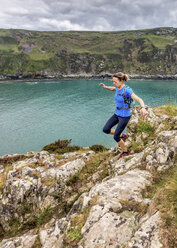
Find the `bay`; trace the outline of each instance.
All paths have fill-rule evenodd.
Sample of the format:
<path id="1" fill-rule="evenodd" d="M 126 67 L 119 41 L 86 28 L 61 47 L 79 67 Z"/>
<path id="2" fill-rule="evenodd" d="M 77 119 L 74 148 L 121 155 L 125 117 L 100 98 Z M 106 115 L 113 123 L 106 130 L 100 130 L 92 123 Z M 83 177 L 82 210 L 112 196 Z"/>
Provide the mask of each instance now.
<path id="1" fill-rule="evenodd" d="M 90 146 L 94 144 L 100 144 L 110 147 L 116 144 L 112 136 L 104 134 L 102 130 L 105 123 L 114 112 L 115 108 L 114 92 L 102 88 L 99 85 L 100 81 L 109 86 L 113 86 L 112 81 L 92 80 L 54 80 L 50 81 L 22 81 L 0 82 L 0 155 L 15 153 L 25 153 L 29 151 L 40 151 L 45 145 L 60 139 L 72 139 L 72 144 L 83 146 Z M 127 84 L 133 89 L 134 93 L 144 100 L 145 104 L 151 107 L 163 105 L 170 103 L 176 103 L 177 95 L 177 81 L 131 80 Z"/>

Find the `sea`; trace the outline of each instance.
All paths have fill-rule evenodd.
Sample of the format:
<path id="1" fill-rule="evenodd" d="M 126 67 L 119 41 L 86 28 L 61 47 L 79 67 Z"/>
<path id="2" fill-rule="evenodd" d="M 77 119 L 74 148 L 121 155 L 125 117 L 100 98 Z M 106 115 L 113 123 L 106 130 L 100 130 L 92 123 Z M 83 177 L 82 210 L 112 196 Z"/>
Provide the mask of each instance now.
<path id="1" fill-rule="evenodd" d="M 102 82 L 108 86 L 113 86 L 112 81 L 106 80 L 36 80 L 32 81 L 0 81 L 0 156 L 7 154 L 21 153 L 24 154 L 30 151 L 41 151 L 44 146 L 59 139 L 71 139 L 71 145 L 78 145 L 84 147 L 88 147 L 95 144 L 99 144 L 108 147 L 115 146 L 116 142 L 114 141 L 113 136 L 103 133 L 103 128 L 108 119 L 114 114 L 115 108 L 115 101 L 114 96 L 115 92 L 107 90 L 98 85 Z M 130 80 L 126 84 L 133 89 L 134 93 L 143 99 L 144 103 L 150 107 L 154 107 L 169 104 L 177 104 L 177 81 L 157 80 Z"/>

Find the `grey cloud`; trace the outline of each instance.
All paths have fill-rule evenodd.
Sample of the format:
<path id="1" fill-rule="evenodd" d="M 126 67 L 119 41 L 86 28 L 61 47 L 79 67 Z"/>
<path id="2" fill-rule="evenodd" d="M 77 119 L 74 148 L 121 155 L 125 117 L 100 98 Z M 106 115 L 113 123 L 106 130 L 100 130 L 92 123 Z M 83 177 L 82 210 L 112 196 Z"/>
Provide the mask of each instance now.
<path id="1" fill-rule="evenodd" d="M 0 28 L 22 28 L 29 27 L 29 29 L 38 30 L 106 30 L 120 30 L 137 29 L 150 28 L 164 26 L 171 26 L 175 27 L 177 19 L 177 1 L 173 0 L 69 0 L 65 1 L 61 0 L 13 0 L 13 2 L 9 0 L 1 0 L 0 19 Z"/>

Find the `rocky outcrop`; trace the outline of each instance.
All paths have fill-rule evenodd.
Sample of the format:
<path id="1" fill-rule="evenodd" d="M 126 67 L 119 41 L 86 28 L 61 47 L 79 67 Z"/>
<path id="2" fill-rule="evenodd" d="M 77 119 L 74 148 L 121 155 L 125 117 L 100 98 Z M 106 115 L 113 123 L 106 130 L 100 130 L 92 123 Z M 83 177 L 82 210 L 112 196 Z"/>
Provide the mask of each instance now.
<path id="1" fill-rule="evenodd" d="M 32 248 L 36 247 L 51 248 L 77 247 L 82 248 L 98 247 L 157 248 L 164 247 L 161 232 L 161 225 L 162 221 L 160 211 L 156 208 L 152 209 L 153 200 L 144 195 L 145 190 L 153 184 L 153 172 L 160 173 L 174 166 L 177 149 L 177 131 L 175 127 L 176 117 L 160 116 L 155 115 L 152 109 L 148 108 L 149 114 L 146 121 L 152 128 L 155 124 L 159 129 L 148 129 L 149 133 L 145 132 L 140 125 L 141 120 L 139 113 L 139 107 L 135 107 L 133 111 L 133 118 L 131 119 L 128 131 L 132 137 L 136 131 L 142 129 L 139 138 L 144 146 L 143 150 L 137 153 L 132 152 L 130 156 L 118 160 L 117 147 L 113 148 L 104 154 L 105 157 L 99 163 L 104 163 L 104 167 L 108 168 L 109 173 L 103 180 L 99 181 L 99 164 L 97 173 L 90 171 L 89 184 L 86 184 L 86 190 L 77 195 L 72 195 L 78 175 L 82 175 L 90 162 L 94 167 L 97 163 L 93 159 L 96 154 L 92 151 L 68 153 L 63 155 L 51 154 L 45 151 L 37 153 L 30 153 L 26 154 L 22 161 L 21 156 L 18 161 L 12 162 L 12 155 L 9 155 L 10 164 L 8 163 L 8 155 L 0 158 L 2 163 L 0 173 L 7 173 L 0 200 L 0 235 L 5 238 L 0 243 L 0 248 L 10 248 L 15 247 Z M 13 222 L 18 220 L 18 224 L 16 228 L 19 232 L 18 236 L 9 238 L 8 234 L 14 229 Z M 164 130 L 165 122 L 161 123 L 165 118 L 171 123 L 172 130 Z M 66 203 L 72 204 L 68 211 L 64 211 L 66 208 Z M 42 215 L 47 221 L 41 222 Z M 36 216 L 37 222 L 30 228 L 34 222 Z M 131 149 L 131 141 L 127 141 Z M 21 224 L 24 229 L 19 229 Z M 50 218 L 47 216 L 50 211 Z M 153 131 L 153 140 L 151 138 Z"/>

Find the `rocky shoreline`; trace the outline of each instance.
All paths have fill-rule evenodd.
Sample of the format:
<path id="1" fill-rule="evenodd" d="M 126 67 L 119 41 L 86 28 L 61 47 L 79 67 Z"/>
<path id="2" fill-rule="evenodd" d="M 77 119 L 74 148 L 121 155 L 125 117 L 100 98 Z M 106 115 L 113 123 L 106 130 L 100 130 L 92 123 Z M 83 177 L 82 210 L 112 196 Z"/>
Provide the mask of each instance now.
<path id="1" fill-rule="evenodd" d="M 41 79 L 49 80 L 62 79 L 66 80 L 73 79 L 104 79 L 106 80 L 112 78 L 112 76 L 113 74 L 106 73 L 106 74 L 72 74 L 55 74 L 51 75 L 41 74 L 35 74 L 29 73 L 29 74 L 22 75 L 24 74 L 10 75 L 0 75 L 0 81 L 19 80 L 36 80 L 34 79 L 43 80 Z M 146 74 L 148 75 L 130 74 L 128 74 L 131 80 L 132 79 L 141 79 L 160 80 L 177 80 L 177 74 L 173 75 L 162 75 L 158 74 L 154 75 Z"/>

